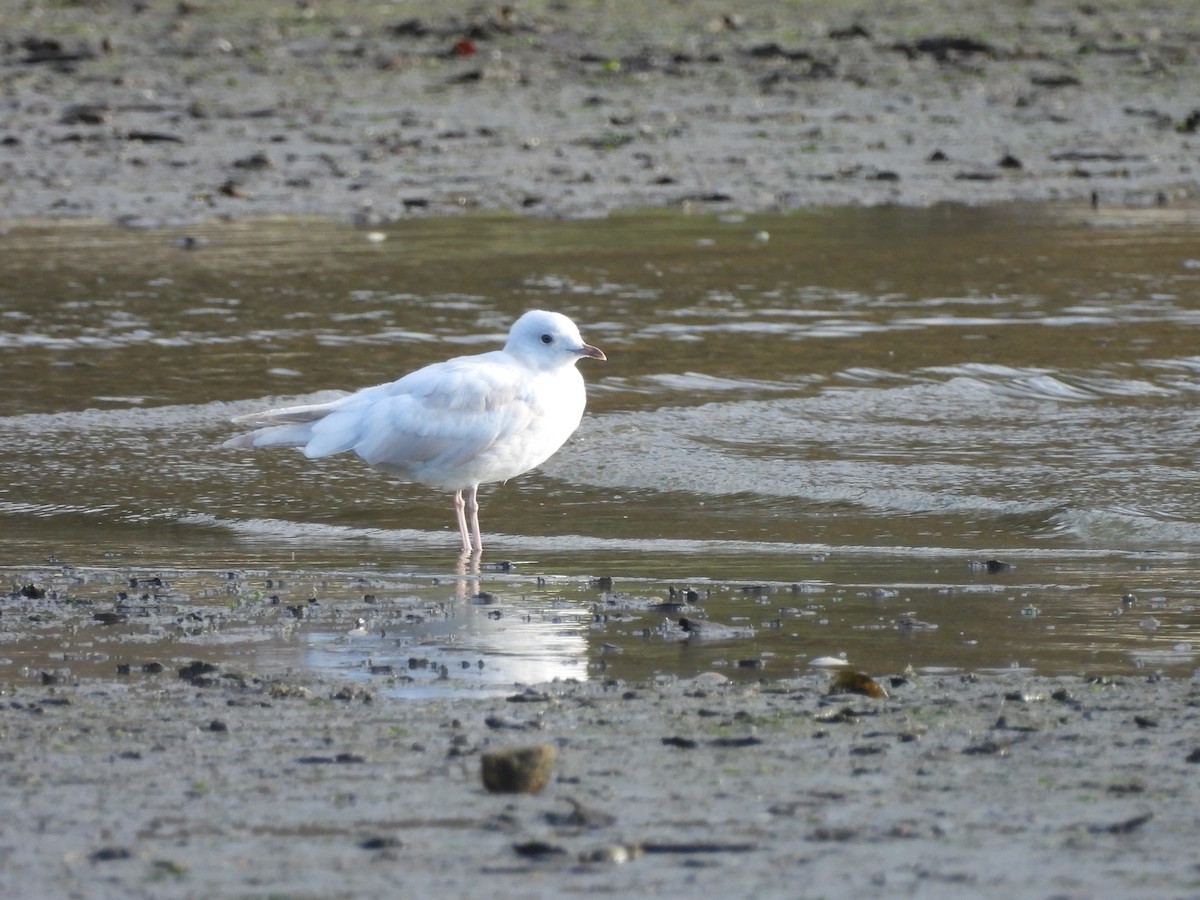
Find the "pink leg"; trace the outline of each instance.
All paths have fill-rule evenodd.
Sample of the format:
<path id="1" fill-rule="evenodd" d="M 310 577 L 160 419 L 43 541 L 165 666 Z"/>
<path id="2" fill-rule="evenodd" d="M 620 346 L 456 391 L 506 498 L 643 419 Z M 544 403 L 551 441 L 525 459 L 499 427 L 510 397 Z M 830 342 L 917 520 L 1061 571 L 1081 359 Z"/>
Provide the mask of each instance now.
<path id="1" fill-rule="evenodd" d="M 454 505 L 458 527 L 462 541 L 462 551 L 463 555 L 471 553 L 471 541 L 466 514 L 466 505 L 463 495 L 462 489 L 455 491 L 454 498 Z M 472 491 L 472 500 L 474 500 L 474 495 Z"/>
<path id="2" fill-rule="evenodd" d="M 465 502 L 466 512 L 469 518 L 471 543 L 473 547 L 473 553 L 478 556 L 482 551 L 482 538 L 478 515 L 479 509 L 477 494 L 478 485 L 473 485 L 468 491 Z M 464 544 L 464 553 L 467 548 Z"/>

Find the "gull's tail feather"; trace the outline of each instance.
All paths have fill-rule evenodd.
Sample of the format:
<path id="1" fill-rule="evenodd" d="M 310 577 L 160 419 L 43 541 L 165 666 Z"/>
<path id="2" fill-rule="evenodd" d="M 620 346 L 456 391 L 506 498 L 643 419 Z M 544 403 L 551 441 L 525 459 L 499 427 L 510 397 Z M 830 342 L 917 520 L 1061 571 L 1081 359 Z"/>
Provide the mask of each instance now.
<path id="1" fill-rule="evenodd" d="M 311 428 L 310 424 L 272 426 L 258 429 L 230 438 L 221 444 L 223 449 L 246 449 L 270 447 L 304 447 L 311 437 Z"/>
<path id="2" fill-rule="evenodd" d="M 338 400 L 328 402 L 279 408 L 242 415 L 231 420 L 235 425 L 252 426 L 253 430 L 229 439 L 221 445 L 227 449 L 244 449 L 270 447 L 304 447 L 312 437 L 312 425 L 326 416 L 334 407 Z"/>

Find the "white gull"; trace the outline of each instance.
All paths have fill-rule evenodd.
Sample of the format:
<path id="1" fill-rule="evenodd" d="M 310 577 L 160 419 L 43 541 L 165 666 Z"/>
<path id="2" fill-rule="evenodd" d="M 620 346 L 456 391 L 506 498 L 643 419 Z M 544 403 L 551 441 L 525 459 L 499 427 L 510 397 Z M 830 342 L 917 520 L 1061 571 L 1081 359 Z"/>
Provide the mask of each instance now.
<path id="1" fill-rule="evenodd" d="M 232 422 L 255 429 L 224 442 L 225 448 L 300 447 L 309 459 L 351 451 L 371 466 L 404 480 L 454 491 L 454 503 L 463 553 L 478 556 L 482 550 L 477 493 L 480 484 L 504 481 L 537 467 L 557 451 L 578 427 L 586 404 L 585 383 L 575 364 L 583 357 L 606 360 L 604 352 L 584 342 L 575 323 L 560 313 L 537 310 L 526 312 L 512 326 L 503 349 L 428 365 L 393 382 L 367 388 L 326 403 L 279 408 L 237 417 Z"/>

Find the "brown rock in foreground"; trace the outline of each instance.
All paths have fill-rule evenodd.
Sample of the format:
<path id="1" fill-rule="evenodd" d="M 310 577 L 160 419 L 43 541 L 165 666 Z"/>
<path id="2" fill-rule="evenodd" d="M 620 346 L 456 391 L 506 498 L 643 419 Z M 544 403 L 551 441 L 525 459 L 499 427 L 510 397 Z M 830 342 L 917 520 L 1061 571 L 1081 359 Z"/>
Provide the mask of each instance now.
<path id="1" fill-rule="evenodd" d="M 548 784 L 556 758 L 556 750 L 552 744 L 540 744 L 526 747 L 508 748 L 483 754 L 481 764 L 483 783 L 488 790 L 494 793 L 538 793 Z"/>

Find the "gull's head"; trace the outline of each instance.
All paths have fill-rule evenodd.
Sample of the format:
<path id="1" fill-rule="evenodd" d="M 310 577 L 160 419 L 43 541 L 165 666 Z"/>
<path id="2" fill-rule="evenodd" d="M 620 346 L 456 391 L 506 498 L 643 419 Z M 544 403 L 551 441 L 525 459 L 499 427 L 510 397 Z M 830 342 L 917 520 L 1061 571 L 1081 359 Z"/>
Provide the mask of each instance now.
<path id="1" fill-rule="evenodd" d="M 541 367 L 550 368 L 573 364 L 583 357 L 605 360 L 606 356 L 601 350 L 584 342 L 576 325 L 567 317 L 559 313 L 533 309 L 521 316 L 511 327 L 505 347 L 506 351 L 534 361 Z"/>

